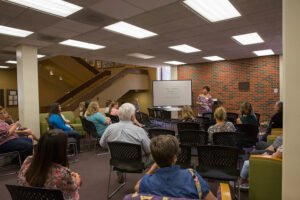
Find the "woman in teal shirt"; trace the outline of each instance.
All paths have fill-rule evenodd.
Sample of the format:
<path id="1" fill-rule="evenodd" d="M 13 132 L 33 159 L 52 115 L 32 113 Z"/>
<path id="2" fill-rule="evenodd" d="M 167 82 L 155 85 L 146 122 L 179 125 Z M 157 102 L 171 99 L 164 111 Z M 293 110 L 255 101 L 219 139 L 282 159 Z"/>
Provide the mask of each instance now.
<path id="1" fill-rule="evenodd" d="M 99 111 L 99 104 L 95 101 L 94 101 L 90 103 L 85 114 L 87 120 L 92 122 L 95 126 L 97 131 L 98 136 L 101 137 L 109 124 L 111 124 L 111 122 L 109 118 L 104 117 L 104 115 L 100 112 Z"/>
<path id="2" fill-rule="evenodd" d="M 241 115 L 241 117 L 237 119 L 237 124 L 250 124 L 256 126 L 258 126 L 258 122 L 253 110 L 252 105 L 248 102 L 243 102 L 241 105 L 240 109 Z"/>

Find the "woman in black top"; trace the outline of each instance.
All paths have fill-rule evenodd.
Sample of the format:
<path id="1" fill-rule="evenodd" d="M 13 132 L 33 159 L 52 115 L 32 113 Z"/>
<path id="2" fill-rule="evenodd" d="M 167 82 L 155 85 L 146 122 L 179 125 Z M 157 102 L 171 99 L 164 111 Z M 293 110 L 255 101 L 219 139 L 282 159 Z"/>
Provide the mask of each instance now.
<path id="1" fill-rule="evenodd" d="M 274 114 L 272 116 L 267 129 L 266 133 L 263 137 L 263 140 L 267 140 L 266 139 L 269 134 L 271 134 L 272 128 L 282 128 L 283 126 L 283 102 L 279 101 L 275 103 L 274 110 Z"/>

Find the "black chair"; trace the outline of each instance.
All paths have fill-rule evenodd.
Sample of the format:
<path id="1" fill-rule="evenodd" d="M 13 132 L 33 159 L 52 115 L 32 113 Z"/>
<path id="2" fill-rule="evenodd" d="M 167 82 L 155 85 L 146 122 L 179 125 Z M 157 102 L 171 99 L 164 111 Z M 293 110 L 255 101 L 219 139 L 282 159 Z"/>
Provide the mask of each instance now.
<path id="1" fill-rule="evenodd" d="M 111 115 L 107 113 L 105 113 L 106 117 L 109 117 L 110 118 L 112 123 L 116 123 L 119 122 L 119 117 L 117 116 Z"/>
<path id="2" fill-rule="evenodd" d="M 177 123 L 177 126 L 178 132 L 184 130 L 200 130 L 200 128 L 201 128 L 199 123 L 193 122 L 181 122 Z"/>
<path id="3" fill-rule="evenodd" d="M 155 124 L 151 122 L 149 117 L 146 113 L 140 112 L 139 111 L 140 118 L 141 116 L 141 121 L 140 121 L 144 126 L 145 124 L 145 128 L 148 128 L 161 127 L 157 124 Z"/>
<path id="4" fill-rule="evenodd" d="M 206 117 L 201 117 L 197 116 L 195 121 L 200 124 L 201 129 L 205 131 L 207 131 L 210 125 L 210 119 Z"/>
<path id="5" fill-rule="evenodd" d="M 107 198 L 109 199 L 121 189 L 126 183 L 126 173 L 143 173 L 145 166 L 143 162 L 142 161 L 142 154 L 141 145 L 127 143 L 117 142 L 108 142 L 108 145 L 111 157 L 110 162 L 110 168 L 108 186 Z M 125 179 L 124 183 L 120 184 L 111 194 L 110 191 L 110 186 L 111 174 L 113 170 L 118 172 L 125 173 Z"/>
<path id="6" fill-rule="evenodd" d="M 236 124 L 236 121 L 239 115 L 237 113 L 227 112 L 227 121 L 232 122 L 234 124 Z"/>
<path id="7" fill-rule="evenodd" d="M 197 147 L 198 153 L 198 159 L 199 165 L 195 169 L 200 173 L 203 178 L 211 179 L 221 181 L 234 181 L 234 186 L 235 194 L 239 196 L 239 187 L 237 192 L 235 185 L 238 183 L 239 176 L 238 163 L 238 159 L 239 149 L 234 147 L 222 146 L 206 145 L 208 146 L 201 146 Z"/>
<path id="8" fill-rule="evenodd" d="M 12 151 L 14 152 L 1 153 L 0 156 L 0 176 L 2 176 L 14 174 L 18 172 L 21 167 L 21 163 L 22 164 L 20 155 L 18 151 Z"/>
<path id="9" fill-rule="evenodd" d="M 12 200 L 64 200 L 63 194 L 61 190 L 55 189 L 49 189 L 33 187 L 27 187 L 14 185 L 10 185 L 6 184 L 6 186 L 8 190 L 10 193 Z"/>
<path id="10" fill-rule="evenodd" d="M 150 120 L 155 120 L 156 116 L 155 115 L 154 109 L 150 108 L 148 108 L 148 112 Z"/>
<path id="11" fill-rule="evenodd" d="M 148 130 L 149 136 L 150 139 L 157 136 L 162 135 L 171 135 L 175 136 L 175 131 L 166 129 L 158 128 L 153 128 Z"/>
<path id="12" fill-rule="evenodd" d="M 184 169 L 188 168 L 192 168 L 191 161 L 191 147 L 186 145 L 180 145 L 180 152 L 178 156 L 177 157 L 177 162 L 176 164 L 180 165 L 180 167 Z"/>
<path id="13" fill-rule="evenodd" d="M 191 147 L 195 147 L 203 145 L 207 145 L 208 143 L 208 133 L 204 131 L 194 130 L 183 130 L 178 132 L 179 134 L 179 140 L 182 145 L 186 145 Z"/>
<path id="14" fill-rule="evenodd" d="M 228 146 L 240 148 L 240 144 L 239 133 L 235 132 L 215 132 L 217 133 L 213 133 L 212 138 L 213 136 L 213 145 L 217 145 Z"/>
<path id="15" fill-rule="evenodd" d="M 177 124 L 179 121 L 178 119 L 172 119 L 171 116 L 171 111 L 163 110 L 161 110 L 162 119 L 165 124 L 167 125 L 167 124 L 171 125 L 171 129 L 174 129 L 173 125 Z"/>
<path id="16" fill-rule="evenodd" d="M 97 143 L 99 142 L 100 138 L 97 132 L 97 130 L 93 122 L 92 122 L 88 120 L 84 117 L 80 116 L 81 121 L 84 129 L 87 133 L 89 136 L 89 144 L 90 142 L 89 146 L 91 147 L 93 142 L 94 142 L 94 150 L 96 150 Z"/>
<path id="17" fill-rule="evenodd" d="M 202 116 L 207 118 L 211 121 L 215 120 L 214 119 L 214 114 L 211 112 L 207 112 L 209 113 L 203 113 Z"/>
<path id="18" fill-rule="evenodd" d="M 255 146 L 258 140 L 258 135 L 259 131 L 258 126 L 256 126 L 249 124 L 239 124 L 235 125 L 236 128 L 236 132 L 240 133 L 240 143 L 241 147 L 245 148 L 249 148 Z"/>

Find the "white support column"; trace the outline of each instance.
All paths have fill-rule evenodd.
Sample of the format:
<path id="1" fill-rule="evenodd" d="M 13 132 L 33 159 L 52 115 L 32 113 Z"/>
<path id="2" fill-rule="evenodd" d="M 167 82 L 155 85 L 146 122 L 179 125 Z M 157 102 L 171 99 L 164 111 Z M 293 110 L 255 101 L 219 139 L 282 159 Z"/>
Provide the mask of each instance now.
<path id="1" fill-rule="evenodd" d="M 283 128 L 284 144 L 283 160 L 282 199 L 285 200 L 299 200 L 300 171 L 300 162 L 299 149 L 300 133 L 299 135 L 300 109 L 299 105 L 300 99 L 300 91 L 299 87 L 300 83 L 300 68 L 299 64 L 300 56 L 300 28 L 299 24 L 300 14 L 300 0 L 283 0 L 283 44 L 284 82 L 283 98 L 284 102 L 284 119 L 283 123 L 284 129 Z"/>
<path id="2" fill-rule="evenodd" d="M 38 79 L 38 67 L 37 52 L 37 48 L 35 47 L 21 45 L 17 47 L 16 56 L 17 54 L 17 73 L 18 93 L 19 117 L 20 123 L 24 126 L 29 128 L 38 136 L 40 135 L 39 114 L 39 102 Z"/>

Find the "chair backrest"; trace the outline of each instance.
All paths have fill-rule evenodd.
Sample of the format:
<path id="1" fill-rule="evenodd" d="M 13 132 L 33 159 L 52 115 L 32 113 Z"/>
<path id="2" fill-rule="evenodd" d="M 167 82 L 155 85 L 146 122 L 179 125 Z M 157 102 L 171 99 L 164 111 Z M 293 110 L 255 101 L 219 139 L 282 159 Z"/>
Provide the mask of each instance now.
<path id="1" fill-rule="evenodd" d="M 206 117 L 203 117 L 197 116 L 195 122 L 199 123 L 201 128 L 206 131 L 207 131 L 210 125 L 210 119 Z"/>
<path id="2" fill-rule="evenodd" d="M 109 149 L 111 156 L 111 160 L 121 161 L 125 162 L 136 161 L 142 161 L 142 156 L 141 145 L 128 143 L 120 142 L 108 142 Z"/>
<path id="3" fill-rule="evenodd" d="M 30 200 L 64 200 L 63 194 L 62 191 L 55 189 L 49 189 L 32 187 L 28 187 L 13 185 L 6 185 L 6 186 L 10 193 L 12 200 L 25 200 L 23 199 Z"/>
<path id="4" fill-rule="evenodd" d="M 255 145 L 258 140 L 258 135 L 259 131 L 258 126 L 256 126 L 249 124 L 237 124 L 236 126 L 235 124 L 236 130 L 236 132 L 240 133 L 241 145 L 243 147 L 251 147 Z"/>
<path id="5" fill-rule="evenodd" d="M 135 115 L 136 119 L 140 122 L 142 123 L 142 117 L 141 112 L 136 112 Z"/>
<path id="6" fill-rule="evenodd" d="M 105 113 L 106 117 L 109 117 L 110 118 L 112 123 L 116 123 L 119 122 L 119 117 L 117 116 L 111 115 L 107 113 Z"/>
<path id="7" fill-rule="evenodd" d="M 99 137 L 97 133 L 97 130 L 93 122 L 90 121 L 85 118 L 86 117 L 81 117 L 81 121 L 82 120 L 85 127 L 85 131 L 92 136 L 96 138 L 98 138 Z"/>
<path id="8" fill-rule="evenodd" d="M 190 168 L 191 166 L 191 147 L 186 145 L 180 145 L 180 153 L 177 157 L 177 163 L 175 163 L 181 166 L 181 168 Z"/>
<path id="9" fill-rule="evenodd" d="M 239 149 L 234 147 L 222 146 L 209 145 L 205 146 L 201 146 L 197 147 L 198 153 L 198 158 L 199 166 L 210 167 L 208 168 L 227 169 L 231 169 L 235 170 L 237 169 L 238 159 Z"/>
<path id="10" fill-rule="evenodd" d="M 203 113 L 202 116 L 207 118 L 211 121 L 215 120 L 214 119 L 214 114 L 211 112 L 207 112 L 209 113 Z"/>
<path id="11" fill-rule="evenodd" d="M 160 109 L 154 109 L 155 117 L 157 119 L 163 119 L 163 117 L 162 110 Z"/>
<path id="12" fill-rule="evenodd" d="M 249 172 L 251 177 L 249 180 L 249 184 L 250 188 L 249 193 L 249 200 L 265 199 L 280 200 L 282 199 L 282 160 L 277 158 L 268 158 L 261 156 L 251 156 L 249 160 L 250 161 L 249 168 Z"/>
<path id="13" fill-rule="evenodd" d="M 178 132 L 184 130 L 200 130 L 200 128 L 201 128 L 199 123 L 193 122 L 180 122 L 178 123 L 177 124 Z"/>
<path id="14" fill-rule="evenodd" d="M 183 130 L 178 132 L 179 134 L 179 139 L 181 144 L 191 146 L 193 147 L 203 145 L 207 145 L 208 143 L 208 133 L 204 131 L 196 130 Z"/>
<path id="15" fill-rule="evenodd" d="M 79 116 L 82 126 L 84 130 L 84 131 L 88 132 L 86 126 L 86 120 L 84 116 Z"/>
<path id="16" fill-rule="evenodd" d="M 152 108 L 148 108 L 148 113 L 150 117 L 150 118 L 154 119 L 155 118 L 155 114 L 153 109 Z"/>
<path id="17" fill-rule="evenodd" d="M 125 172 L 126 173 L 140 173 L 144 171 L 145 166 L 142 160 L 142 150 L 141 145 L 119 142 L 108 142 L 108 145 L 111 157 L 110 161 L 110 165 L 114 167 L 117 171 Z"/>
<path id="18" fill-rule="evenodd" d="M 161 111 L 162 119 L 165 120 L 171 120 L 171 112 L 170 111 L 162 110 Z"/>
<path id="19" fill-rule="evenodd" d="M 240 148 L 240 146 L 239 133 L 235 132 L 215 132 L 217 133 L 213 133 L 212 138 L 213 136 L 213 144 L 215 145 L 230 146 Z"/>
<path id="20" fill-rule="evenodd" d="M 227 112 L 227 121 L 232 122 L 234 124 L 236 124 L 236 121 L 239 115 L 237 113 Z"/>
<path id="21" fill-rule="evenodd" d="M 141 117 L 141 122 L 144 124 L 150 124 L 151 122 L 149 117 L 146 113 L 140 112 L 139 113 Z"/>
<path id="22" fill-rule="evenodd" d="M 152 128 L 148 130 L 149 136 L 149 138 L 151 138 L 155 137 L 159 135 L 171 135 L 175 136 L 175 131 L 166 129 L 158 128 Z"/>

